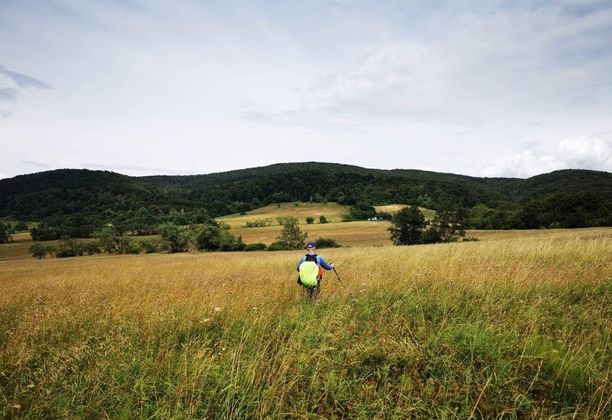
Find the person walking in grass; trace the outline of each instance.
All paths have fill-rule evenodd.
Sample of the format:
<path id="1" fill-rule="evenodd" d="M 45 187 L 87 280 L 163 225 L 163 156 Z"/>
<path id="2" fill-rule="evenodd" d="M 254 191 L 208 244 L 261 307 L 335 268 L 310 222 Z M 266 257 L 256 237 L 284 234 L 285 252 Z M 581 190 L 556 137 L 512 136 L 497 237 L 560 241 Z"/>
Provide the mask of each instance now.
<path id="1" fill-rule="evenodd" d="M 317 299 L 320 293 L 320 288 L 324 269 L 329 271 L 333 269 L 334 265 L 333 263 L 328 264 L 322 257 L 316 254 L 316 242 L 308 242 L 307 247 L 307 254 L 301 258 L 297 265 L 297 271 L 299 272 L 298 283 L 306 289 L 308 301 L 312 301 Z"/>

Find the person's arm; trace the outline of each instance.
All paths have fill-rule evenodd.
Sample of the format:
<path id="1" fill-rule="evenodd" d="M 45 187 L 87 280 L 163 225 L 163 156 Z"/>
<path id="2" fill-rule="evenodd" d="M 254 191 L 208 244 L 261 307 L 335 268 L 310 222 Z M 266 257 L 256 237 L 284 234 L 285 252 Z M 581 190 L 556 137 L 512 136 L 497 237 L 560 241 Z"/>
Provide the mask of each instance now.
<path id="1" fill-rule="evenodd" d="M 325 269 L 327 270 L 331 270 L 334 266 L 333 263 L 329 264 L 327 264 L 323 258 L 324 257 L 318 256 L 319 260 L 319 264 Z"/>
<path id="2" fill-rule="evenodd" d="M 297 265 L 296 270 L 297 271 L 299 272 L 299 268 L 302 263 L 304 262 L 305 258 L 305 256 L 303 256 L 299 261 Z"/>

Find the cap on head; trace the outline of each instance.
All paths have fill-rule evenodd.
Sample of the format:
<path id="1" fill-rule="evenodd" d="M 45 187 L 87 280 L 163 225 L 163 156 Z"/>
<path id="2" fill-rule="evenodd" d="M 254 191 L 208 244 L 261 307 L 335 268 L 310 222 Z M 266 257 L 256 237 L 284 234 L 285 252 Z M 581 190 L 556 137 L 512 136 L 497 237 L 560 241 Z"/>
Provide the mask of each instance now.
<path id="1" fill-rule="evenodd" d="M 307 248 L 316 248 L 316 243 L 314 242 L 308 242 L 307 244 Z"/>

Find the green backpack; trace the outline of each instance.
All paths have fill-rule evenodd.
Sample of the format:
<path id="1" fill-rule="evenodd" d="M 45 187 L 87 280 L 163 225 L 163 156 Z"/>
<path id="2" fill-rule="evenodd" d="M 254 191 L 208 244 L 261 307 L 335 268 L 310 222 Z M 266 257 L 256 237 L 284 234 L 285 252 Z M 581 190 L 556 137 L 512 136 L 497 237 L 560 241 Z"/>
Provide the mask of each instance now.
<path id="1" fill-rule="evenodd" d="M 299 273 L 301 282 L 303 286 L 310 287 L 315 287 L 318 285 L 319 275 L 320 268 L 317 263 L 317 258 L 316 254 L 314 255 L 307 254 L 305 260 L 299 267 Z"/>

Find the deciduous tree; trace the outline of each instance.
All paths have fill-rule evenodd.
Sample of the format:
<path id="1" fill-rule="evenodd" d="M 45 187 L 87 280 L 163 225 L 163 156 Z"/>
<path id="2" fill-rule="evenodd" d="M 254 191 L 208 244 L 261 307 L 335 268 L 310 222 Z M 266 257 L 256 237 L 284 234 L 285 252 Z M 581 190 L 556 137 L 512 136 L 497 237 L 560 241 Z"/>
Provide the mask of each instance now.
<path id="1" fill-rule="evenodd" d="M 289 248 L 294 249 L 299 249 L 304 248 L 307 236 L 306 232 L 302 233 L 298 225 L 298 219 L 293 217 L 285 217 L 282 223 L 283 228 L 280 235 L 277 239 L 282 242 L 286 243 Z"/>
<path id="2" fill-rule="evenodd" d="M 32 253 L 32 257 L 39 259 L 42 259 L 46 257 L 47 253 L 47 248 L 43 245 L 40 243 L 36 243 L 30 246 L 30 252 Z"/>
<path id="3" fill-rule="evenodd" d="M 396 245 L 405 245 L 418 244 L 422 242 L 424 231 L 426 224 L 425 218 L 417 206 L 415 205 L 409 207 L 405 207 L 398 211 L 393 217 L 392 224 L 388 229 L 390 231 L 392 242 Z"/>
<path id="4" fill-rule="evenodd" d="M 6 224 L 0 221 L 0 243 L 5 243 L 10 241 L 10 227 Z"/>

